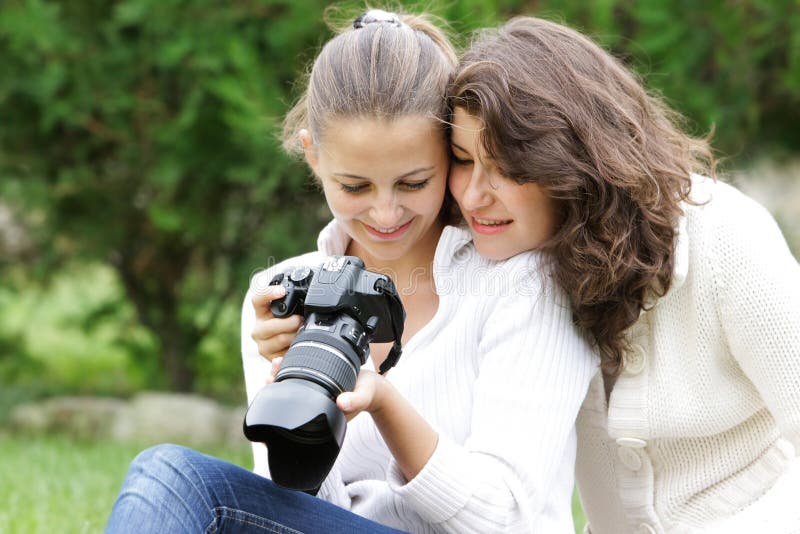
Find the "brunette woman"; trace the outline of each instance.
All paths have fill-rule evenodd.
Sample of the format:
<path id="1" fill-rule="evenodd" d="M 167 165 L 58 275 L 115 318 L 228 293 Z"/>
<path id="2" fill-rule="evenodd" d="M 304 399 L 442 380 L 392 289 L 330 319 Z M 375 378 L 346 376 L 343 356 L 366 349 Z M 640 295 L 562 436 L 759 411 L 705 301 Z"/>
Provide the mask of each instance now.
<path id="1" fill-rule="evenodd" d="M 800 458 L 800 270 L 775 222 L 765 209 L 732 187 L 715 179 L 715 160 L 706 141 L 682 132 L 680 116 L 642 86 L 641 80 L 589 38 L 565 26 L 534 18 L 519 18 L 480 36 L 463 56 L 450 92 L 453 115 L 451 190 L 471 228 L 477 252 L 492 256 L 505 237 L 527 234 L 546 257 L 558 284 L 569 296 L 575 323 L 589 334 L 602 356 L 602 371 L 594 379 L 578 421 L 579 438 L 577 475 L 582 502 L 593 534 L 727 532 L 800 533 Z M 520 184 L 535 185 L 541 195 L 526 200 L 510 192 Z M 551 210 L 555 219 L 537 219 Z"/>

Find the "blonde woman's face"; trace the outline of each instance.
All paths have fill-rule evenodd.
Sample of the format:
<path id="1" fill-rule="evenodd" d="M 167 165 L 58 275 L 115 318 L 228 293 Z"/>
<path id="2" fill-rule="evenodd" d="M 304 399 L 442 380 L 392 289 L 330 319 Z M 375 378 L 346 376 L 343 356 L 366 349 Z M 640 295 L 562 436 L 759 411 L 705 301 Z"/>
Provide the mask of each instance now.
<path id="1" fill-rule="evenodd" d="M 483 126 L 480 120 L 470 115 L 460 108 L 456 108 L 454 116 L 451 143 L 453 157 L 449 181 L 449 187 L 471 231 L 476 248 L 481 255 L 490 259 L 503 260 L 527 250 L 535 249 L 554 233 L 556 219 L 553 203 L 538 185 L 533 183 L 519 184 L 501 174 L 481 146 L 479 134 Z"/>
<path id="2" fill-rule="evenodd" d="M 355 242 L 368 265 L 373 261 L 390 261 L 402 258 L 420 246 L 433 244 L 434 249 L 441 230 L 439 215 L 445 192 L 449 162 L 447 146 L 440 126 L 433 120 L 412 115 L 389 121 L 375 118 L 332 119 L 325 131 L 324 140 L 318 145 L 311 145 L 309 138 L 304 139 L 307 160 L 321 182 L 328 205 L 332 213 Z"/>

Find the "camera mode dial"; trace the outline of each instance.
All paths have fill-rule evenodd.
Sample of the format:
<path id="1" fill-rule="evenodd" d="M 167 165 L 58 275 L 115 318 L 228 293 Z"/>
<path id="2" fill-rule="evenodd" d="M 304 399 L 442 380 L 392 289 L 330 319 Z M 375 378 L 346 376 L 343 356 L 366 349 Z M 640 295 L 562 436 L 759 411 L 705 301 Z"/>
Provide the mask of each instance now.
<path id="1" fill-rule="evenodd" d="M 302 284 L 307 286 L 310 280 L 313 273 L 309 267 L 304 266 L 293 269 L 288 276 L 289 280 L 297 284 Z"/>

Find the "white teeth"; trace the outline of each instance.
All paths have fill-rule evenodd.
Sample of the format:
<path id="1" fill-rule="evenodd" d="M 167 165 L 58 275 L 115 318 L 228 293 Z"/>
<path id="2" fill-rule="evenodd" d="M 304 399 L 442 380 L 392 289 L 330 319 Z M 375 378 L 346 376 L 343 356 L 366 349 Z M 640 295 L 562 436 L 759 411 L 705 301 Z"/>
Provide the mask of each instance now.
<path id="1" fill-rule="evenodd" d="M 387 234 L 393 233 L 403 226 L 401 225 L 396 227 L 385 229 L 376 227 L 372 227 L 380 233 Z"/>
<path id="2" fill-rule="evenodd" d="M 476 222 L 482 225 L 489 226 L 495 226 L 507 224 L 513 221 L 509 220 L 497 220 L 483 219 L 475 217 Z"/>

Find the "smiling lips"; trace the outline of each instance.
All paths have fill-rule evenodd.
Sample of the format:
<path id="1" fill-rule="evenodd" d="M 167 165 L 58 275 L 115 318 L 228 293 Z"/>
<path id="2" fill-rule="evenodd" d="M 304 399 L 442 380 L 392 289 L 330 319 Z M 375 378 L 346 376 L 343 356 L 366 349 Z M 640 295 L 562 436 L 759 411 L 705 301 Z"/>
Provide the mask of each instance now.
<path id="1" fill-rule="evenodd" d="M 363 223 L 364 226 L 371 235 L 383 240 L 393 240 L 402 237 L 408 229 L 413 221 L 413 219 L 402 225 L 390 228 L 379 228 Z"/>
<path id="2" fill-rule="evenodd" d="M 492 235 L 500 233 L 507 229 L 514 220 L 500 220 L 480 218 L 472 216 L 471 219 L 471 225 L 474 231 L 477 233 L 485 235 Z"/>

